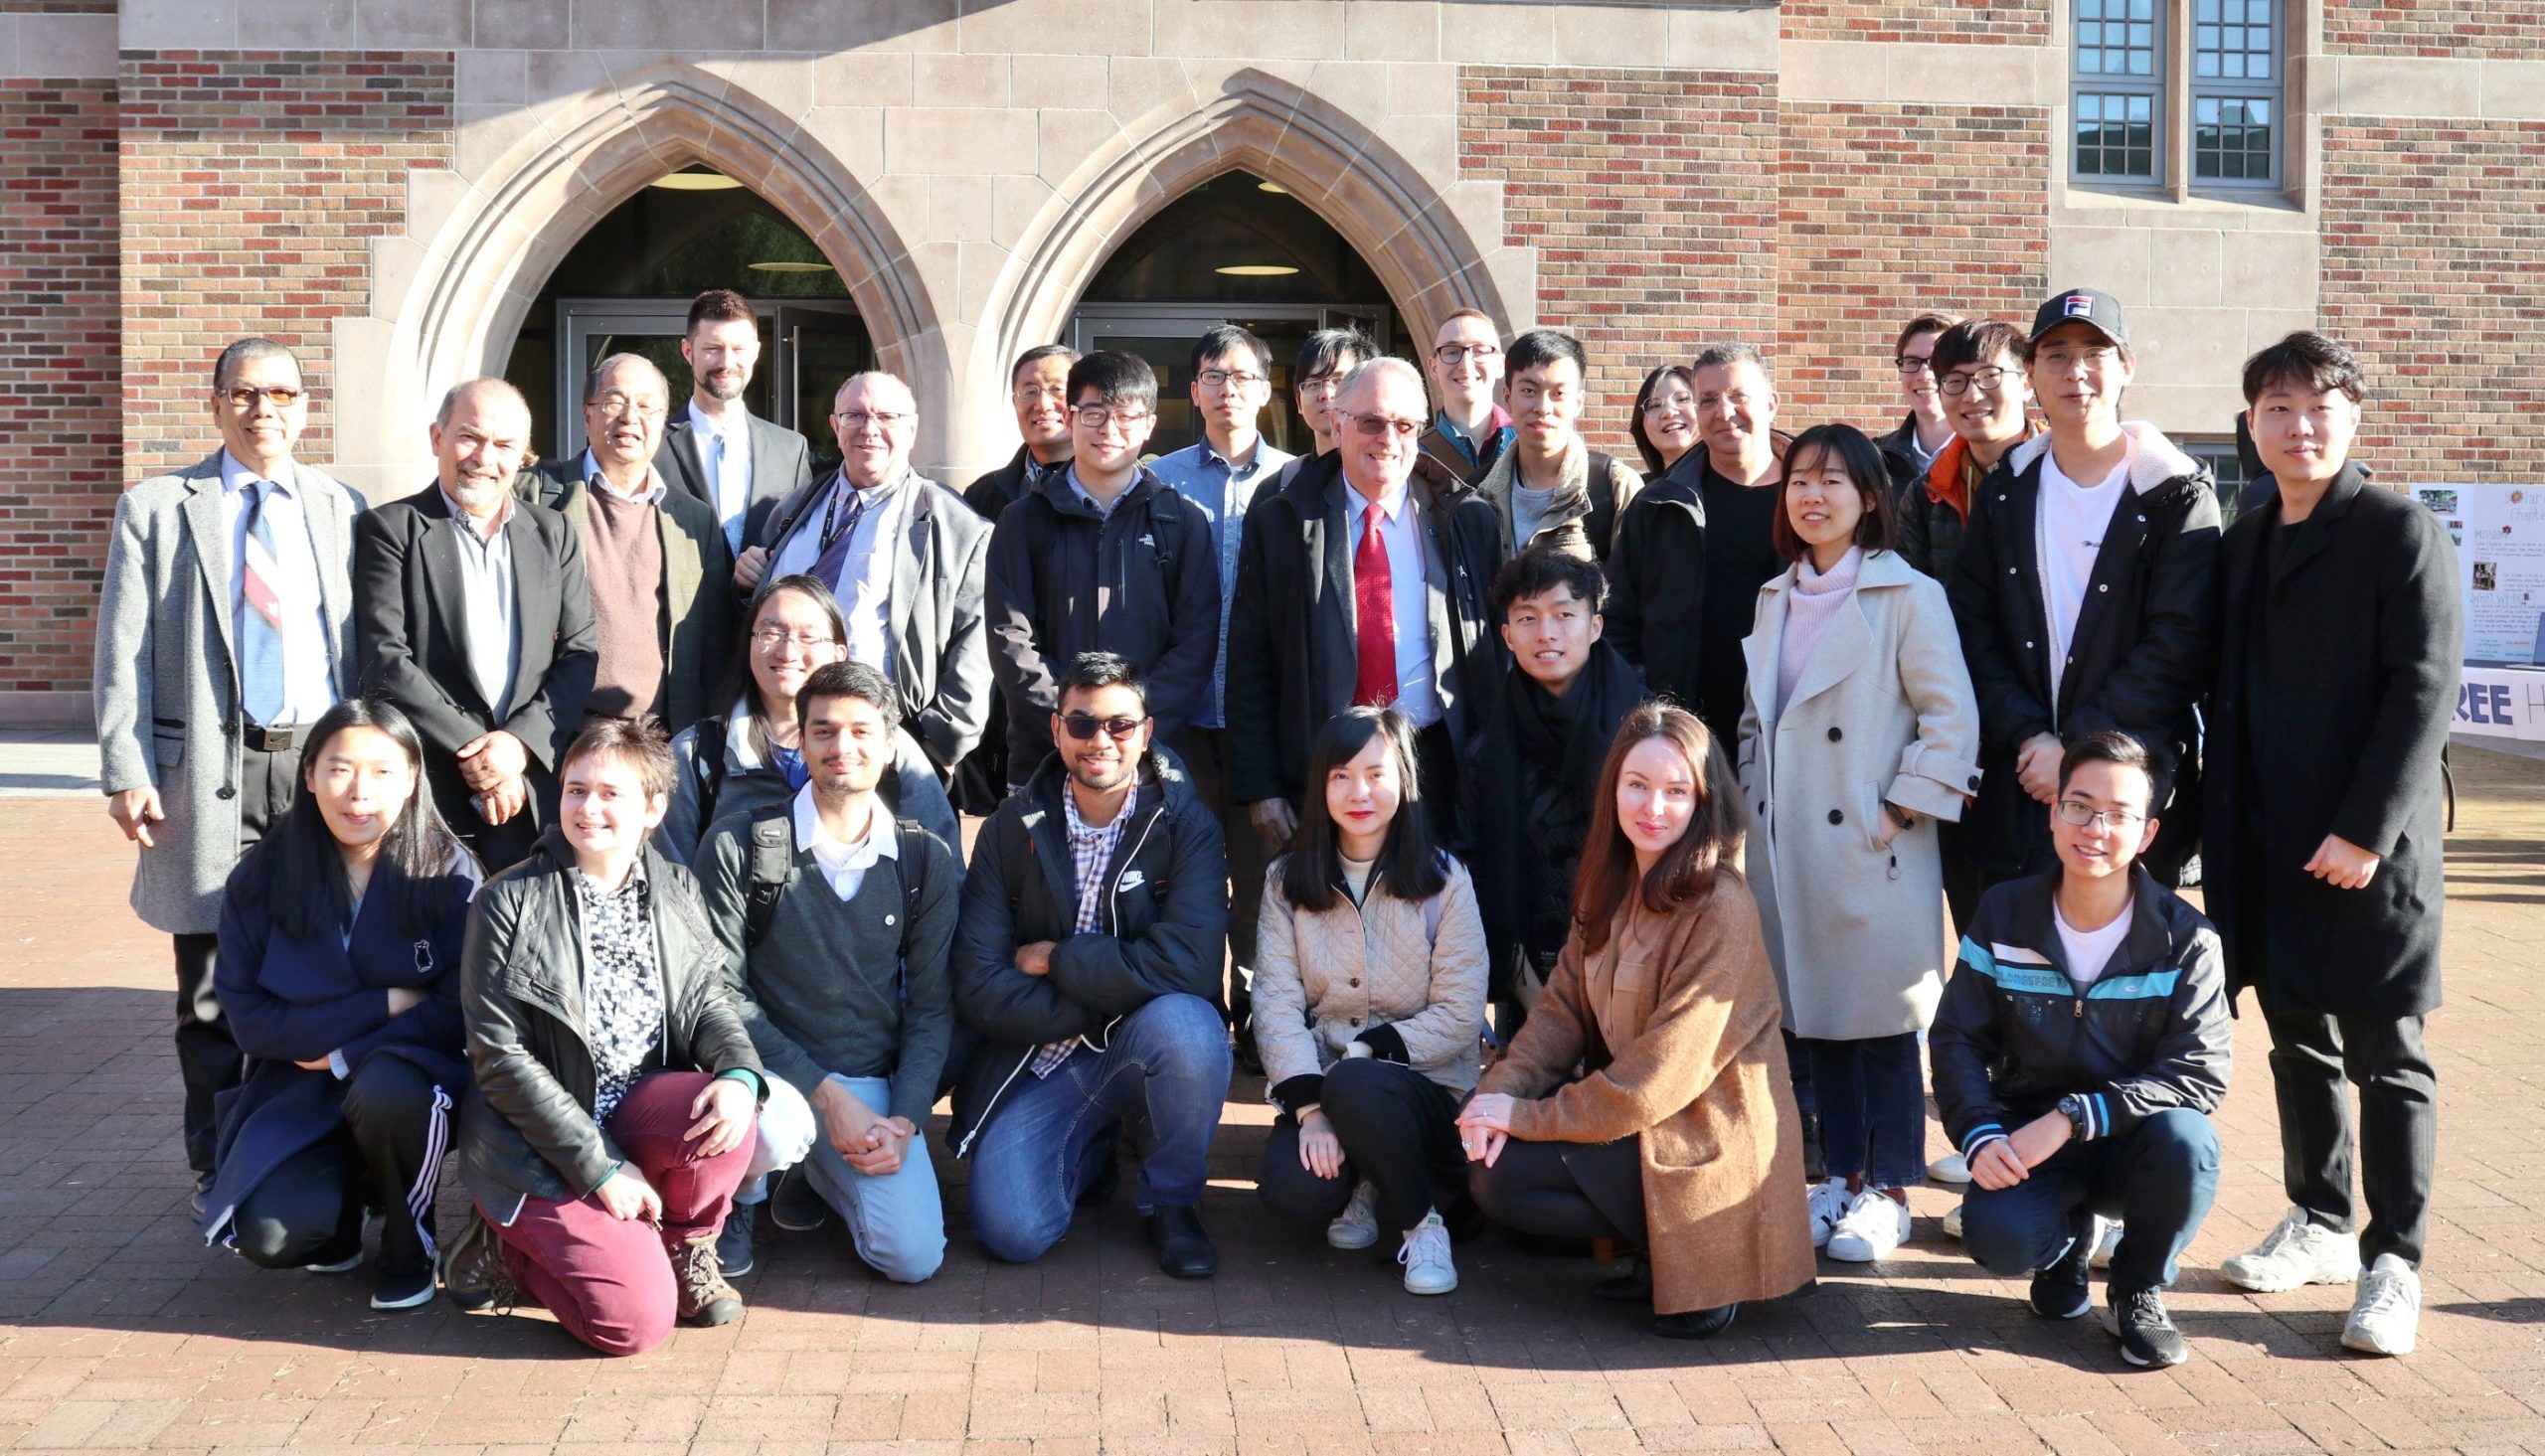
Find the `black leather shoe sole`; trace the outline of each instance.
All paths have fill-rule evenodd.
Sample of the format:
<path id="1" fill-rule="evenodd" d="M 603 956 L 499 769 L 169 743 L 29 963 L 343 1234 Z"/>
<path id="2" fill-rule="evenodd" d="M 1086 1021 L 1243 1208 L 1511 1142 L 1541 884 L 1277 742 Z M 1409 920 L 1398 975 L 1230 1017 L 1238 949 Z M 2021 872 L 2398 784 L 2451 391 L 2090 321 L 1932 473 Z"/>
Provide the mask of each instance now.
<path id="1" fill-rule="evenodd" d="M 1718 1307 L 1656 1316 L 1653 1328 L 1654 1334 L 1664 1338 L 1698 1340 L 1711 1338 L 1729 1327 L 1737 1315 L 1739 1305 L 1735 1303 Z"/>

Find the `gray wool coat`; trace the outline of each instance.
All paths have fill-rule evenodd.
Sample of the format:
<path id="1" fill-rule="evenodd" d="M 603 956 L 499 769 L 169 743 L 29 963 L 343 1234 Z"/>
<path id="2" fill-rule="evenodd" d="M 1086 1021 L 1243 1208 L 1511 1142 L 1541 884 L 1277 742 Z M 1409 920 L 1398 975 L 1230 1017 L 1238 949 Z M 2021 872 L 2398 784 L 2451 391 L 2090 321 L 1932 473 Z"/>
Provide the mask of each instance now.
<path id="1" fill-rule="evenodd" d="M 166 821 L 151 827 L 156 848 L 140 848 L 130 900 L 141 920 L 170 934 L 210 934 L 218 929 L 222 891 L 240 853 L 241 821 L 238 790 L 242 759 L 238 671 L 232 637 L 230 533 L 223 514 L 220 451 L 193 465 L 137 484 L 118 501 L 98 609 L 92 690 L 105 793 L 156 785 Z M 354 520 L 367 506 L 359 494 L 319 472 L 295 463 L 293 483 L 309 526 L 339 695 L 352 679 L 352 598 L 350 579 Z"/>
<path id="2" fill-rule="evenodd" d="M 1794 572 L 1790 567 L 1762 587 L 1753 634 L 1744 642 L 1750 682 L 1738 754 L 1740 784 L 1758 821 L 1746 844 L 1746 870 L 1784 1006 L 1786 1029 L 1804 1039 L 1859 1040 L 1923 1031 L 1934 1018 L 1947 965 L 1938 819 L 1957 819 L 1978 782 L 1978 706 L 1943 587 L 1891 551 L 1865 557 L 1851 600 L 1841 605 L 1812 650 L 1789 702 L 1761 707 L 1776 687 Z M 1892 837 L 1885 800 L 1915 814 L 1919 824 Z"/>

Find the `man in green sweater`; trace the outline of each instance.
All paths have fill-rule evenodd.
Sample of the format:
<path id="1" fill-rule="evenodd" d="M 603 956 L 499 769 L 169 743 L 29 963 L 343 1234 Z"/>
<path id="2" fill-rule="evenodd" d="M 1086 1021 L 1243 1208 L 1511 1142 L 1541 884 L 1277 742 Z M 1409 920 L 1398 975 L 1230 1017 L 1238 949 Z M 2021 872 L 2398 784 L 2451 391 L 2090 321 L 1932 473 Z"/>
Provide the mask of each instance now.
<path id="1" fill-rule="evenodd" d="M 695 867 L 711 919 L 735 969 L 735 993 L 771 1084 L 770 1108 L 809 1103 L 814 1130 L 764 1129 L 771 1152 L 755 1161 L 756 1171 L 785 1159 L 810 1131 L 810 1148 L 777 1190 L 771 1216 L 787 1229 L 819 1227 L 833 1212 L 846 1223 L 858 1256 L 892 1280 L 919 1283 L 939 1268 L 945 1245 L 940 1198 L 921 1129 L 934 1100 L 953 1026 L 946 960 L 955 925 L 962 870 L 950 848 L 914 822 L 897 820 L 874 792 L 893 762 L 898 712 L 893 687 L 875 668 L 845 661 L 816 670 L 797 694 L 801 748 L 810 779 L 788 805 L 722 817 L 701 843 Z M 746 1186 L 719 1248 L 728 1278 L 753 1266 L 751 1216 L 764 1190 Z"/>

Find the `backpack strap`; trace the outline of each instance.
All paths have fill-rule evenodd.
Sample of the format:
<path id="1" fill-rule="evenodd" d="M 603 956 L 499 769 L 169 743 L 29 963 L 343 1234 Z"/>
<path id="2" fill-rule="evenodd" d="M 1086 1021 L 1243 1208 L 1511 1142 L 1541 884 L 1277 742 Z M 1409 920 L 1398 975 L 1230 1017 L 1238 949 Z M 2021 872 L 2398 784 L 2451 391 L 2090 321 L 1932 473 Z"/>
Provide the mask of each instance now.
<path id="1" fill-rule="evenodd" d="M 791 804 L 782 802 L 756 815 L 752 821 L 748 854 L 749 882 L 746 910 L 745 948 L 756 947 L 765 936 L 786 890 L 794 857 Z"/>
<path id="2" fill-rule="evenodd" d="M 1590 501 L 1590 513 L 1584 522 L 1596 557 L 1605 562 L 1614 538 L 1617 506 L 1614 475 L 1615 463 L 1612 456 L 1593 450 L 1588 452 L 1586 485 Z"/>
<path id="3" fill-rule="evenodd" d="M 717 725 L 718 720 L 708 719 L 701 722 L 698 742 L 694 744 L 693 771 L 697 784 L 699 807 L 696 820 L 702 839 L 707 828 L 713 825 L 723 783 L 728 773 L 729 733 L 721 730 L 710 734 L 707 728 Z M 712 736 L 712 748 L 706 741 Z"/>
<path id="4" fill-rule="evenodd" d="M 1423 904 L 1423 910 L 1427 941 L 1436 945 L 1442 924 L 1446 890 L 1427 898 Z"/>

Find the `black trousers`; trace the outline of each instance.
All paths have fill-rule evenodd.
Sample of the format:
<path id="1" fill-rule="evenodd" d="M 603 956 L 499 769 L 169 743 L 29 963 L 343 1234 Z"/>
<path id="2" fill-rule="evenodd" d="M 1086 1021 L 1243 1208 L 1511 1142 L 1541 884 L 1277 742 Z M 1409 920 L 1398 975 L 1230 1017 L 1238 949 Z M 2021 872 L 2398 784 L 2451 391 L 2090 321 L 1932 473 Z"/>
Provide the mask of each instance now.
<path id="1" fill-rule="evenodd" d="M 198 1176 L 213 1171 L 218 1130 L 214 1104 L 219 1093 L 239 1083 L 243 1059 L 224 1018 L 213 988 L 219 941 L 216 933 L 182 933 L 172 936 L 176 985 L 174 1038 L 183 1093 L 183 1138 L 188 1165 Z M 242 856 L 286 814 L 296 789 L 300 757 L 298 747 L 272 753 L 245 745 L 239 784 Z"/>
<path id="2" fill-rule="evenodd" d="M 1402 1234 L 1436 1208 L 1446 1213 L 1465 1182 L 1465 1161 L 1454 1127 L 1458 1096 L 1407 1065 L 1368 1058 L 1338 1060 L 1325 1076 L 1322 1106 L 1346 1157 L 1336 1178 L 1320 1178 L 1300 1164 L 1297 1123 L 1284 1113 L 1266 1142 L 1259 1174 L 1259 1190 L 1265 1201 L 1285 1216 L 1312 1223 L 1328 1222 L 1343 1211 L 1359 1181 L 1372 1183 L 1382 1226 Z"/>
<path id="3" fill-rule="evenodd" d="M 235 1248 L 263 1267 L 292 1268 L 360 1250 L 366 1207 L 384 1213 L 379 1266 L 384 1274 L 416 1274 L 429 1267 L 433 1250 L 434 1196 L 442 1156 L 448 1145 L 448 1101 L 437 1107 L 433 1083 L 418 1066 L 396 1056 L 372 1055 L 354 1070 L 342 1098 L 343 1127 L 334 1135 L 287 1158 L 243 1199 L 235 1214 Z"/>
<path id="4" fill-rule="evenodd" d="M 1548 1237 L 1612 1240 L 1643 1248 L 1649 1242 L 1641 1186 L 1639 1135 L 1599 1144 L 1507 1140 L 1493 1165 L 1470 1164 L 1469 1189 L 1486 1215 L 1507 1227 Z"/>
<path id="5" fill-rule="evenodd" d="M 2274 1046 L 2270 1057 L 2281 1125 L 2285 1185 L 2290 1201 L 2316 1225 L 2347 1232 L 2356 1226 L 2351 1189 L 2355 1151 L 2344 1078 L 2359 1087 L 2360 1111 L 2357 1164 L 2369 1220 L 2358 1236 L 2363 1264 L 2391 1252 L 2418 1267 L 2423 1250 L 2436 1152 L 2435 1074 L 2425 1047 L 2423 1017 L 2336 1017 L 2292 1006 L 2265 992 L 2261 1002 Z"/>
<path id="6" fill-rule="evenodd" d="M 1255 963 L 1264 880 L 1272 852 L 1251 823 L 1248 806 L 1229 802 L 1227 787 L 1227 730 L 1189 726 L 1179 730 L 1170 745 L 1183 761 L 1196 794 L 1219 818 L 1224 834 L 1230 876 L 1229 962 L 1227 977 L 1227 1003 L 1231 1026 L 1244 1031 L 1251 1006 L 1251 974 Z"/>

